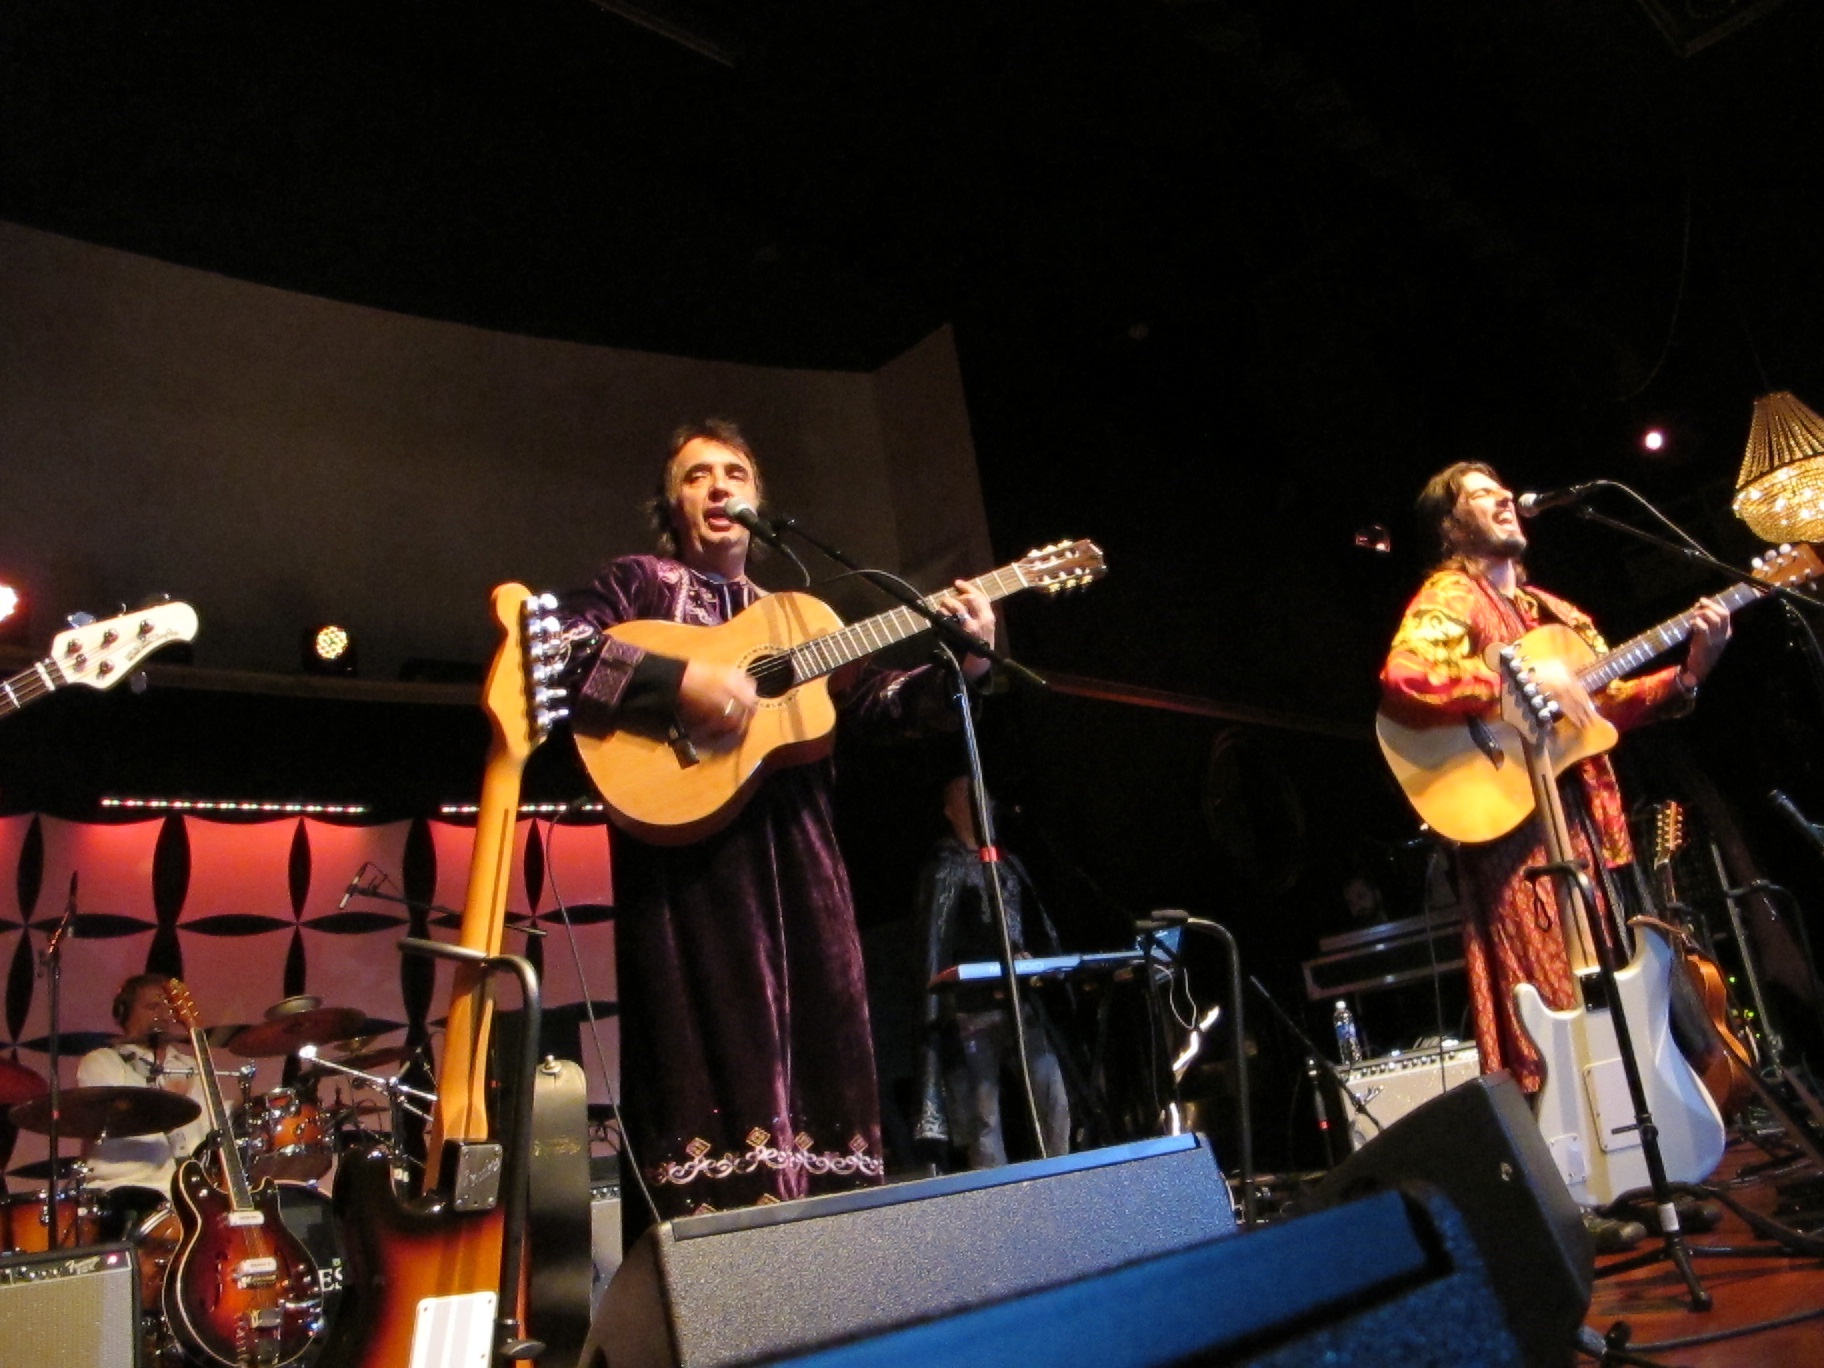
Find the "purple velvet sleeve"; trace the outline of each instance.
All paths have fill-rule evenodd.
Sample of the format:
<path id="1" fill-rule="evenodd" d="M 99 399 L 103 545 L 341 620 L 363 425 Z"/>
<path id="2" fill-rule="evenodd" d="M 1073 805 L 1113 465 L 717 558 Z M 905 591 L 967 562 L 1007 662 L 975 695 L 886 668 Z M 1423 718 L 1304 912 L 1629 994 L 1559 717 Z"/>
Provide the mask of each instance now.
<path id="1" fill-rule="evenodd" d="M 621 709 L 639 700 L 643 706 L 661 710 L 674 701 L 683 664 L 650 655 L 642 649 L 607 637 L 576 687 L 572 726 L 586 734 L 598 735 L 613 729 Z M 600 572 L 587 588 L 568 594 L 559 603 L 558 614 L 566 620 L 604 628 L 635 619 L 669 616 L 656 559 L 644 556 L 615 559 Z"/>

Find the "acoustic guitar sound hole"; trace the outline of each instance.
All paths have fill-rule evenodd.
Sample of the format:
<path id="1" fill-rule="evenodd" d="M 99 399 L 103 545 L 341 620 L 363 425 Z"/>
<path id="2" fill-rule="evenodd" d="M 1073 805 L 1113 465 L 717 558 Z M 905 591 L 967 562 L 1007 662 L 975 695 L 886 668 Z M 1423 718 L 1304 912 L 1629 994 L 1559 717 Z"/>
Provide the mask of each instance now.
<path id="1" fill-rule="evenodd" d="M 766 699 L 774 699 L 784 696 L 796 683 L 789 654 L 780 653 L 758 658 L 747 665 L 747 673 L 754 679 L 759 697 Z"/>

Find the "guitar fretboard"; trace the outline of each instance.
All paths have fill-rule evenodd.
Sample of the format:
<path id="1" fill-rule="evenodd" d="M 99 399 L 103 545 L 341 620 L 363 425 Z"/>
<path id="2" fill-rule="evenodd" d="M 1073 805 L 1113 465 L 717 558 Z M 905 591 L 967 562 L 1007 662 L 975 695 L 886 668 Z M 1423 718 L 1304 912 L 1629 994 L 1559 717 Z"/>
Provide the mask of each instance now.
<path id="1" fill-rule="evenodd" d="M 1630 639 L 1579 673 L 1579 679 L 1588 691 L 1594 693 L 1637 669 L 1683 642 L 1689 637 L 1696 612 L 1694 608 Z M 1738 584 L 1715 596 L 1732 613 L 1760 596 L 1765 591 L 1752 585 Z"/>
<path id="2" fill-rule="evenodd" d="M 846 664 L 932 628 L 932 623 L 908 607 L 900 607 L 803 643 L 788 652 L 795 683 L 826 675 Z M 1009 565 L 971 581 L 990 601 L 997 601 L 1027 586 L 1018 565 Z M 935 610 L 940 594 L 925 596 L 920 602 Z"/>
<path id="3" fill-rule="evenodd" d="M 38 662 L 31 667 L 0 682 L 0 716 L 7 715 L 55 690 L 63 682 L 56 677 L 55 661 L 47 658 Z"/>

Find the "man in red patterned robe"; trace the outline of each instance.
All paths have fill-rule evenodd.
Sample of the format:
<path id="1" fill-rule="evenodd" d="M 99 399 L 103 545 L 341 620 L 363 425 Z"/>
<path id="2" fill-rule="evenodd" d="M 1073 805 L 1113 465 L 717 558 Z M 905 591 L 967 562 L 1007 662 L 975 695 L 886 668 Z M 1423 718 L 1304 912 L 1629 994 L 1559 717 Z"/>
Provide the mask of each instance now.
<path id="1" fill-rule="evenodd" d="M 1526 544 L 1514 497 L 1486 464 L 1460 461 L 1432 477 L 1418 499 L 1419 522 L 1436 530 L 1442 558 L 1408 606 L 1382 671 L 1383 707 L 1397 720 L 1413 725 L 1498 713 L 1500 675 L 1484 656 L 1488 646 L 1514 641 L 1535 627 L 1552 622 L 1568 627 L 1600 654 L 1608 649 L 1584 612 L 1526 582 L 1521 560 Z M 1565 1011 L 1578 1003 L 1550 881 L 1528 880 L 1526 871 L 1547 861 L 1538 822 L 1530 819 L 1504 837 L 1460 850 L 1459 868 L 1469 909 L 1464 922 L 1465 956 L 1480 1063 L 1484 1073 L 1506 1068 L 1529 1095 L 1543 1084 L 1540 1057 L 1521 1025 L 1512 994 L 1517 983 L 1533 983 L 1549 1007 Z M 1729 639 L 1726 609 L 1707 598 L 1696 608 L 1685 662 L 1612 684 L 1592 698 L 1562 661 L 1537 661 L 1535 678 L 1572 724 L 1586 727 L 1598 712 L 1621 730 L 1687 710 Z M 1609 758 L 1599 755 L 1573 765 L 1559 780 L 1577 855 L 1590 862 L 1593 831 L 1602 866 L 1613 868 L 1631 861 L 1632 850 L 1621 798 Z"/>

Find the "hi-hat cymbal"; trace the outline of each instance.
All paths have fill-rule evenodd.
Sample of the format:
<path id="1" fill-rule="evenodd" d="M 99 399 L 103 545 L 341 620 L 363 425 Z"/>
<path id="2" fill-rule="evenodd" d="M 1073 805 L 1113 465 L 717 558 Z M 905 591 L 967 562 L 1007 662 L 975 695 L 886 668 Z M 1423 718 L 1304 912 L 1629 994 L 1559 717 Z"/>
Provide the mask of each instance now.
<path id="1" fill-rule="evenodd" d="M 0 1106 L 8 1106 L 33 1099 L 48 1092 L 48 1082 L 34 1071 L 14 1061 L 0 1061 Z"/>
<path id="2" fill-rule="evenodd" d="M 350 1038 L 358 1033 L 367 1019 L 365 1013 L 353 1008 L 318 1008 L 292 1013 L 244 1027 L 227 1042 L 226 1048 L 232 1053 L 245 1057 L 268 1057 L 294 1054 L 305 1045 L 321 1045 Z"/>
<path id="3" fill-rule="evenodd" d="M 41 1181 L 48 1180 L 52 1172 L 52 1162 L 47 1158 L 15 1167 L 7 1171 L 8 1176 Z M 88 1166 L 77 1158 L 65 1158 L 57 1165 L 57 1175 L 60 1181 L 67 1181 L 73 1177 L 87 1176 Z"/>
<path id="4" fill-rule="evenodd" d="M 135 1086 L 94 1086 L 63 1089 L 59 1098 L 58 1131 L 63 1138 L 93 1140 L 173 1131 L 196 1119 L 202 1109 L 192 1099 L 155 1088 Z M 15 1126 L 36 1133 L 49 1132 L 52 1113 L 49 1096 L 14 1105 L 9 1114 Z"/>

